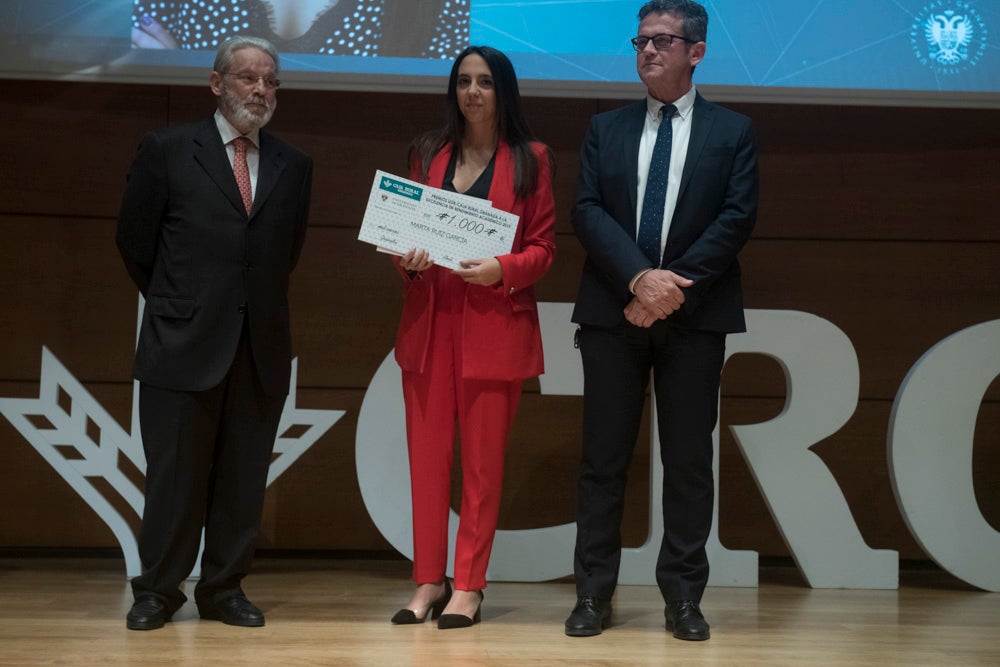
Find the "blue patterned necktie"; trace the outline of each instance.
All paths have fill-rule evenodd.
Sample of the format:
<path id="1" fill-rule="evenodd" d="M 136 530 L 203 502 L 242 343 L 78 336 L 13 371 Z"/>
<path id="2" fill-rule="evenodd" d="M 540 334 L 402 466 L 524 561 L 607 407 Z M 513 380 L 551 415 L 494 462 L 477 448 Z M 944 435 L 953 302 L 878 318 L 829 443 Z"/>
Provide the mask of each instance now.
<path id="1" fill-rule="evenodd" d="M 648 173 L 644 196 L 637 240 L 638 245 L 653 265 L 658 268 L 661 262 L 661 237 L 671 154 L 672 134 L 672 118 L 677 108 L 672 105 L 666 105 L 661 108 L 662 118 L 658 129 Z"/>

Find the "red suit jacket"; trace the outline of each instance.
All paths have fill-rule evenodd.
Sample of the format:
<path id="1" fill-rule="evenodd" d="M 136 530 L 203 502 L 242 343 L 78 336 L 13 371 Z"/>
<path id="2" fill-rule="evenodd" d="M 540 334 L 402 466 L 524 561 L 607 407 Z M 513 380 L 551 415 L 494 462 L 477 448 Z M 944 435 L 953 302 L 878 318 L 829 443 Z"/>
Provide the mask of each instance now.
<path id="1" fill-rule="evenodd" d="M 467 285 L 462 326 L 462 347 L 463 377 L 512 381 L 536 376 L 544 372 L 541 333 L 532 285 L 549 270 L 555 255 L 554 230 L 555 217 L 548 149 L 540 143 L 532 143 L 532 149 L 538 160 L 538 182 L 534 192 L 523 200 L 514 200 L 514 167 L 509 146 L 502 142 L 498 145 L 489 199 L 495 207 L 519 216 L 519 222 L 511 253 L 497 257 L 503 269 L 502 283 L 492 286 Z M 434 265 L 417 279 L 411 279 L 400 269 L 406 283 L 403 309 L 395 347 L 395 358 L 404 371 L 423 372 L 431 335 L 432 312 L 435 306 L 435 272 L 451 270 Z M 437 153 L 430 166 L 427 185 L 441 187 L 451 153 L 450 144 Z M 417 170 L 409 175 L 412 180 L 420 180 Z"/>

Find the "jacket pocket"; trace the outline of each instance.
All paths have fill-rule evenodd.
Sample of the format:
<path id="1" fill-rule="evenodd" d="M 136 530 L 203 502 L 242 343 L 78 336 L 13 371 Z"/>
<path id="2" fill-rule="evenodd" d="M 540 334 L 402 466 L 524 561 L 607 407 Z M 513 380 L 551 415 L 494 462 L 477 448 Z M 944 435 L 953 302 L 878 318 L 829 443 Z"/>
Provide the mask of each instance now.
<path id="1" fill-rule="evenodd" d="M 517 290 L 509 296 L 511 306 L 514 312 L 527 311 L 533 311 L 537 310 L 537 306 L 532 286 L 521 290 Z"/>
<path id="2" fill-rule="evenodd" d="M 146 307 L 149 308 L 151 314 L 161 317 L 177 319 L 189 319 L 193 317 L 196 305 L 195 299 L 151 295 L 147 301 Z"/>

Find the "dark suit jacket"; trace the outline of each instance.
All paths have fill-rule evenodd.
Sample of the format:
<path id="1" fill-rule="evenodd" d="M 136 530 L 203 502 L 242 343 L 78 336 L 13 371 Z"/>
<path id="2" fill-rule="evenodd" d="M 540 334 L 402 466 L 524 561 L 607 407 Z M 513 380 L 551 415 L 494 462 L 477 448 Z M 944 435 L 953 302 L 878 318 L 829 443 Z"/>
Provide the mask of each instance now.
<path id="1" fill-rule="evenodd" d="M 128 271 L 146 301 L 135 359 L 134 378 L 157 387 L 185 391 L 205 390 L 217 385 L 229 370 L 247 316 L 254 360 L 263 389 L 272 396 L 287 393 L 290 375 L 291 343 L 287 294 L 289 279 L 304 242 L 311 189 L 312 161 L 308 156 L 264 131 L 260 132 L 260 159 L 256 192 L 252 211 L 248 217 L 214 119 L 205 122 L 159 130 L 144 137 L 129 174 L 117 227 L 117 244 Z"/>
<path id="2" fill-rule="evenodd" d="M 669 316 L 668 321 L 678 326 L 725 333 L 745 331 L 740 271 L 736 256 L 751 234 L 756 219 L 758 182 L 755 133 L 748 118 L 696 96 L 693 112 L 693 124 L 676 207 L 666 243 L 661 267 L 696 281 L 686 290 L 683 308 Z M 632 277 L 651 264 L 636 243 L 637 164 L 639 144 L 647 108 L 646 99 L 593 117 L 581 151 L 578 189 L 572 216 L 572 224 L 587 254 L 572 321 L 603 327 L 618 326 L 624 322 L 623 310 L 632 297 L 627 287 Z"/>

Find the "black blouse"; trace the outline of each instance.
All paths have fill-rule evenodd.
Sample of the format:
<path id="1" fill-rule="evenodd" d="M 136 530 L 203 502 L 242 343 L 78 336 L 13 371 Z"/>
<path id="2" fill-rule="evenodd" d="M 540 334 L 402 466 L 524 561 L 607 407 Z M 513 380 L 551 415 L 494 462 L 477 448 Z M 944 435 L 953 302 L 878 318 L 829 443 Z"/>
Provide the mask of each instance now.
<path id="1" fill-rule="evenodd" d="M 496 153 L 495 151 L 486 167 L 473 184 L 466 192 L 460 194 L 483 199 L 488 199 L 494 173 Z M 453 150 L 443 178 L 442 189 L 452 192 L 457 192 L 454 186 L 453 182 L 457 161 L 457 153 Z"/>

